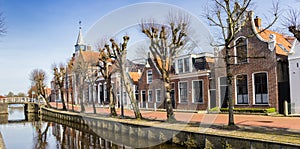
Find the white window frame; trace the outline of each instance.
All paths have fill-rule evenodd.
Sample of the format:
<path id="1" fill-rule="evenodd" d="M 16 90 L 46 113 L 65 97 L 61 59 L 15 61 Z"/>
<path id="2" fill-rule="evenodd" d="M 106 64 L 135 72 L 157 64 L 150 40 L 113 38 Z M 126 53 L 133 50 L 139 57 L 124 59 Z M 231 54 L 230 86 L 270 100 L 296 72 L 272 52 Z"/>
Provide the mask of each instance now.
<path id="1" fill-rule="evenodd" d="M 178 59 L 177 61 L 177 65 L 178 73 L 184 73 L 184 60 L 182 59 Z M 180 71 L 179 66 L 179 61 L 183 62 L 182 63 L 182 71 Z"/>
<path id="2" fill-rule="evenodd" d="M 270 96 L 269 83 L 268 77 L 269 79 L 268 72 L 264 71 L 260 71 L 258 72 L 254 72 L 252 75 L 252 86 L 253 92 L 252 90 L 253 96 L 253 103 L 256 105 L 268 105 L 270 103 L 269 94 Z M 266 103 L 256 103 L 256 99 L 255 95 L 256 97 L 255 90 L 255 74 L 259 74 L 257 73 L 265 73 L 267 77 L 266 79 L 267 81 L 267 87 L 268 91 L 267 98 L 268 102 Z"/>
<path id="3" fill-rule="evenodd" d="M 148 92 L 147 96 L 148 102 L 153 102 L 153 91 L 152 90 L 148 90 Z M 151 99 L 150 96 L 149 97 L 150 94 L 149 93 L 151 92 Z"/>
<path id="4" fill-rule="evenodd" d="M 198 79 L 200 80 L 192 80 L 192 103 L 199 103 L 203 104 L 204 102 L 204 80 L 202 79 Z M 194 87 L 194 82 L 201 82 L 202 84 L 202 102 L 197 102 L 195 101 L 194 92 L 195 92 Z"/>
<path id="5" fill-rule="evenodd" d="M 234 39 L 234 46 L 235 44 L 234 49 L 234 56 L 235 54 L 234 63 L 237 64 L 248 63 L 249 61 L 249 59 L 247 58 L 247 61 L 246 62 L 238 63 L 237 50 L 236 45 L 236 41 L 240 39 L 241 38 L 247 39 L 246 40 L 246 45 L 247 55 L 248 58 L 248 40 L 246 37 L 242 36 L 238 37 L 235 41 Z"/>
<path id="6" fill-rule="evenodd" d="M 157 89 L 155 90 L 156 102 L 161 102 L 161 99 L 162 99 L 161 96 L 161 89 Z M 159 90 L 159 94 L 157 94 L 158 92 Z M 160 100 L 156 100 L 159 98 Z"/>
<path id="7" fill-rule="evenodd" d="M 188 97 L 188 88 L 189 90 L 188 85 L 188 81 L 179 81 L 178 84 L 178 93 L 179 103 L 188 103 L 189 98 Z M 180 83 L 187 83 L 187 90 L 186 88 L 187 92 L 187 101 L 186 102 L 182 102 L 181 100 L 180 89 Z"/>
<path id="8" fill-rule="evenodd" d="M 148 69 L 147 72 L 147 84 L 151 84 L 153 80 L 153 73 L 152 69 Z M 151 79 L 149 79 L 149 72 L 151 72 Z"/>
<path id="9" fill-rule="evenodd" d="M 235 94 L 235 100 L 236 98 L 235 103 L 237 105 L 249 105 L 249 88 L 248 75 L 246 74 L 237 74 L 237 75 L 236 74 L 234 78 L 235 82 L 235 92 L 234 96 Z M 241 76 L 239 75 L 241 75 L 245 76 L 243 75 L 247 76 L 247 88 L 248 92 L 247 99 L 247 103 L 238 103 L 238 98 L 237 91 L 238 93 L 237 84 L 237 76 Z"/>
<path id="10" fill-rule="evenodd" d="M 183 71 L 184 73 L 189 72 L 190 72 L 190 62 L 191 64 L 190 59 L 191 58 L 187 57 L 185 58 L 183 58 Z M 188 66 L 188 71 L 185 64 L 186 60 L 187 59 L 188 63 L 187 68 Z"/>

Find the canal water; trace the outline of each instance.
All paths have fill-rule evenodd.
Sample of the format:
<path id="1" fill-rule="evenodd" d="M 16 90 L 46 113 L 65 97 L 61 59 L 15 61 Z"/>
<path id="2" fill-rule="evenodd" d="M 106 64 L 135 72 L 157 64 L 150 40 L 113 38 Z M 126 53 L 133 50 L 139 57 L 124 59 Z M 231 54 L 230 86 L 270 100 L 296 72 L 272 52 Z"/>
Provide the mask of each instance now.
<path id="1" fill-rule="evenodd" d="M 8 112 L 8 121 L 0 123 L 0 132 L 2 136 L 4 142 L 7 149 L 79 149 L 83 148 L 84 149 L 88 148 L 119 149 L 132 148 L 132 147 L 114 143 L 108 140 L 103 139 L 95 133 L 68 127 L 64 125 L 53 122 L 45 121 L 41 120 L 35 115 L 25 116 L 24 111 L 23 105 L 10 105 Z M 164 143 L 149 147 L 144 147 L 149 149 L 162 148 L 172 148 L 176 149 L 187 148 L 185 147 L 176 145 L 174 144 Z M 3 119 L 3 117 L 0 118 Z"/>

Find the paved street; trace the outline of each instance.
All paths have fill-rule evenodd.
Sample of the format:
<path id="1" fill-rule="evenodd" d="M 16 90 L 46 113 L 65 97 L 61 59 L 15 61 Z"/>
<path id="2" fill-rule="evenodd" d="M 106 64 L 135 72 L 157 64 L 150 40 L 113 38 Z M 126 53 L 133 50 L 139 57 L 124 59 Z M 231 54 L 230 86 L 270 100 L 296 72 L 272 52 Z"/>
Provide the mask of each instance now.
<path id="1" fill-rule="evenodd" d="M 300 131 L 300 117 L 294 117 L 274 116 L 252 115 L 247 115 L 235 114 L 234 119 L 235 117 L 235 122 L 237 125 L 246 126 L 252 126 L 265 127 L 282 129 L 287 130 L 293 130 Z M 227 124 L 228 120 L 228 114 L 213 114 L 193 113 L 179 112 L 175 112 L 175 118 L 180 121 L 191 122 L 201 122 L 207 124 Z M 141 111 L 143 117 L 146 118 L 156 120 L 166 120 L 166 112 L 154 111 L 145 111 Z M 104 108 L 98 107 L 97 109 L 97 113 L 106 115 L 110 113 L 108 108 Z M 125 116 L 129 116 L 133 117 L 134 115 L 133 111 L 125 109 L 124 108 L 124 112 Z M 92 113 L 93 110 L 92 107 L 86 107 L 86 113 Z M 75 106 L 74 109 L 79 112 L 79 106 Z M 56 103 L 51 103 L 52 107 L 56 107 Z M 117 109 L 117 112 L 119 116 L 120 114 L 120 109 Z M 60 104 L 57 105 L 60 109 L 63 106 Z M 68 109 L 72 109 L 71 104 Z"/>

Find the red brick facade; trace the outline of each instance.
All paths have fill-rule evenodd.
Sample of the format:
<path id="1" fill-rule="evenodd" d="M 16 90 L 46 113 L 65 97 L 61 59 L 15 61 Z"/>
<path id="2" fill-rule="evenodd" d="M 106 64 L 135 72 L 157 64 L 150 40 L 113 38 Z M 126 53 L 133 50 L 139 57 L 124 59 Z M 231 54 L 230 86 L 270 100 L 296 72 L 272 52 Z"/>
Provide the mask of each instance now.
<path id="1" fill-rule="evenodd" d="M 255 23 L 251 13 L 250 13 L 245 25 L 235 37 L 234 41 L 240 37 L 246 37 L 247 41 L 247 53 L 248 61 L 243 63 L 236 63 L 236 57 L 230 57 L 231 73 L 233 77 L 232 85 L 232 96 L 235 101 L 234 107 L 266 108 L 272 107 L 278 109 L 279 107 L 279 99 L 278 83 L 280 79 L 277 77 L 281 75 L 281 73 L 287 73 L 278 71 L 278 67 L 279 63 L 278 59 L 287 59 L 287 56 L 279 54 L 278 50 L 282 50 L 278 45 L 283 43 L 279 42 L 285 39 L 277 33 L 269 31 L 267 33 L 274 33 L 277 37 L 276 36 L 277 41 L 276 45 L 274 49 L 269 49 L 269 43 L 270 39 L 264 39 L 260 34 L 254 35 L 253 29 L 257 29 L 257 27 L 252 27 Z M 256 104 L 254 94 L 255 87 L 254 86 L 254 74 L 257 73 L 262 73 L 260 72 L 267 73 L 268 97 L 269 102 L 266 104 Z M 236 85 L 236 75 L 247 75 L 248 93 L 248 104 L 237 104 Z M 220 58 L 216 63 L 216 68 L 215 73 L 216 71 L 217 95 L 217 104 L 220 108 L 222 104 L 220 102 L 220 89 L 219 78 L 226 75 L 225 72 L 225 65 Z M 234 49 L 233 47 L 230 51 L 229 55 L 235 55 Z M 224 53 L 224 49 L 223 51 L 220 53 Z"/>

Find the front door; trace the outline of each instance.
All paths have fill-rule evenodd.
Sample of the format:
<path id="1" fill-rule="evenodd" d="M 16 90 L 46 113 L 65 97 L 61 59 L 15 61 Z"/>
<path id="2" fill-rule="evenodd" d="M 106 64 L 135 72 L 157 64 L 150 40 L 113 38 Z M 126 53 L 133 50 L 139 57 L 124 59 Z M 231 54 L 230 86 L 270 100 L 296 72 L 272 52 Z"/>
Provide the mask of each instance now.
<path id="1" fill-rule="evenodd" d="M 146 108 L 146 91 L 142 90 L 144 91 L 141 91 L 142 97 L 142 106 L 140 107 L 145 108 Z"/>

